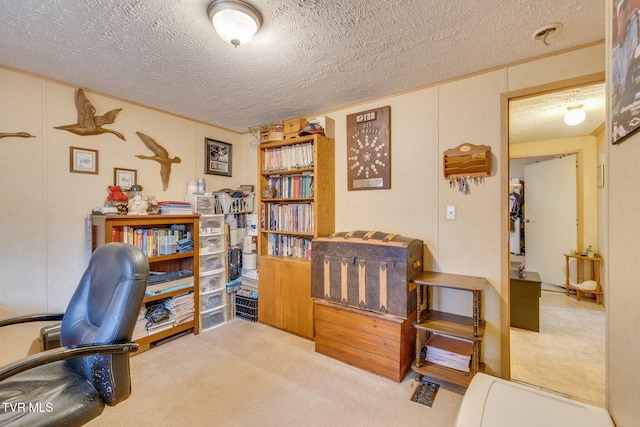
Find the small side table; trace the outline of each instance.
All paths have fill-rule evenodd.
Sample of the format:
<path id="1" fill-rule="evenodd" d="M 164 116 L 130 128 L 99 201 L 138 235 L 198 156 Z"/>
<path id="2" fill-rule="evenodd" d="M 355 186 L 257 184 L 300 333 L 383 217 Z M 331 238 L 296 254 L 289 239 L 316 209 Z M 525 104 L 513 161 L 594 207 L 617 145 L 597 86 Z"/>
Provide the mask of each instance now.
<path id="1" fill-rule="evenodd" d="M 510 270 L 510 326 L 539 332 L 540 327 L 539 314 L 539 301 L 541 294 L 541 279 L 538 272 L 526 271 L 525 277 L 520 278 L 517 270 Z"/>
<path id="2" fill-rule="evenodd" d="M 578 254 L 574 255 L 564 254 L 566 263 L 566 296 L 570 295 L 570 291 L 573 290 L 576 292 L 576 298 L 579 302 L 582 294 L 592 294 L 595 296 L 597 304 L 601 304 L 601 299 L 602 293 L 600 281 L 600 264 L 603 259 L 597 255 L 590 257 Z M 574 258 L 578 260 L 577 266 L 578 270 L 577 278 L 579 278 L 581 269 L 584 261 L 590 262 L 591 266 L 591 279 L 596 282 L 596 290 L 586 290 L 570 284 L 569 279 L 570 275 L 569 258 Z"/>

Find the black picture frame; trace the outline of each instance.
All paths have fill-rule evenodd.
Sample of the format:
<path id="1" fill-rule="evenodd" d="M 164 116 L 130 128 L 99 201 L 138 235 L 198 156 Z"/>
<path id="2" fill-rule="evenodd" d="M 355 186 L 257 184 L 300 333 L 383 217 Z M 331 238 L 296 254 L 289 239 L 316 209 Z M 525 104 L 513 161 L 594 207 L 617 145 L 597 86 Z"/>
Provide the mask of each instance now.
<path id="1" fill-rule="evenodd" d="M 231 144 L 208 138 L 205 138 L 205 174 L 219 175 L 232 177 L 232 146 Z"/>
<path id="2" fill-rule="evenodd" d="M 609 94 L 609 103 L 611 122 L 611 143 L 616 144 L 635 133 L 640 127 L 640 79 L 640 59 L 635 57 L 635 52 L 639 44 L 638 30 L 640 26 L 640 17 L 634 8 L 630 8 L 630 1 L 614 2 L 613 7 L 611 31 L 612 48 L 610 89 Z"/>

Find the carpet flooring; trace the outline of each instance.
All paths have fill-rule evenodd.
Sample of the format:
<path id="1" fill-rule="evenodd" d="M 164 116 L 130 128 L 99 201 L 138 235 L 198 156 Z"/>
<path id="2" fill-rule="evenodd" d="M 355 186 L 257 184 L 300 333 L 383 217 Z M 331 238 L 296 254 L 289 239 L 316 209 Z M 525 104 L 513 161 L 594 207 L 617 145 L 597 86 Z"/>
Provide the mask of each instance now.
<path id="1" fill-rule="evenodd" d="M 102 415 L 88 425 L 95 427 L 120 425 L 157 426 L 370 426 L 425 425 L 444 427 L 453 425 L 465 389 L 444 383 L 440 385 L 436 398 L 429 407 L 411 400 L 418 385 L 411 372 L 400 383 L 375 375 L 315 352 L 313 342 L 262 324 L 236 319 L 221 326 L 197 335 L 187 335 L 135 356 L 131 359 L 132 379 L 132 396 L 115 407 L 106 407 Z"/>

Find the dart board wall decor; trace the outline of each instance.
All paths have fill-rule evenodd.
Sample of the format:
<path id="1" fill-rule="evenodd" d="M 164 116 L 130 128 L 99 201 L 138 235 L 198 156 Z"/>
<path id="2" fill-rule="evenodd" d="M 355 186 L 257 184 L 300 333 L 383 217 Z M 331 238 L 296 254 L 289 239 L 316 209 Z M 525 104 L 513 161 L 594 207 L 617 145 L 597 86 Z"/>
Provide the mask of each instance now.
<path id="1" fill-rule="evenodd" d="M 353 114 L 347 116 L 347 168 L 348 190 L 391 189 L 390 110 L 390 106 L 386 106 Z"/>

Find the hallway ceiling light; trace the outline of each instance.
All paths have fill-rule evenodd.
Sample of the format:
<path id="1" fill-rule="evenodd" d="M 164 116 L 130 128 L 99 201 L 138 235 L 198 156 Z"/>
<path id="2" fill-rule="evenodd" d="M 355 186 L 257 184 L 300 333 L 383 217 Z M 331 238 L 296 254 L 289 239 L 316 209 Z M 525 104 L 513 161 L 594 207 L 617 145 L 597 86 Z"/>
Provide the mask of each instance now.
<path id="1" fill-rule="evenodd" d="M 236 47 L 241 44 L 247 43 L 259 29 L 262 23 L 262 18 L 259 12 L 252 6 L 240 0 L 216 0 L 208 5 L 208 15 L 211 20 L 216 31 L 221 38 Z"/>
<path id="2" fill-rule="evenodd" d="M 567 107 L 567 112 L 564 116 L 564 121 L 567 125 L 574 126 L 578 125 L 584 121 L 586 117 L 586 112 L 582 109 L 582 105 L 577 105 L 575 106 Z"/>

